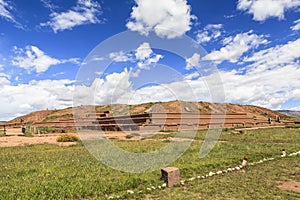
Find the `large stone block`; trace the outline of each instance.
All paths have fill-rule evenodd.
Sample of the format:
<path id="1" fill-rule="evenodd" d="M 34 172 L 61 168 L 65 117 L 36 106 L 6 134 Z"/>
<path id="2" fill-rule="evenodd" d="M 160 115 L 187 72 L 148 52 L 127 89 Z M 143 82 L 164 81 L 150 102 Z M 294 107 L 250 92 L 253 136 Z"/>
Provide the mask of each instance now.
<path id="1" fill-rule="evenodd" d="M 168 167 L 161 169 L 162 177 L 163 181 L 164 180 L 168 187 L 174 187 L 172 186 L 176 185 L 180 183 L 180 170 L 178 168 L 172 167 Z"/>

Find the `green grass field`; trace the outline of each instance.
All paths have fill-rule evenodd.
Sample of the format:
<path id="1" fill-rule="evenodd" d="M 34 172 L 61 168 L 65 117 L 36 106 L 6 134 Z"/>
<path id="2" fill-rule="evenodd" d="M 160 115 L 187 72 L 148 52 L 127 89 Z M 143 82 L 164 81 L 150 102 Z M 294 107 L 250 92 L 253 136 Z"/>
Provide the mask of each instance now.
<path id="1" fill-rule="evenodd" d="M 156 187 L 164 183 L 160 178 L 160 169 L 150 173 L 136 174 L 125 173 L 107 167 L 94 158 L 82 144 L 68 147 L 62 147 L 51 145 L 35 145 L 23 147 L 14 147 L 0 148 L 0 199 L 107 199 L 111 196 L 120 196 L 120 199 L 241 199 L 300 199 L 300 194 L 296 192 L 280 190 L 275 186 L 279 185 L 278 181 L 286 181 L 291 180 L 300 182 L 300 156 L 282 158 L 249 167 L 243 170 L 188 182 L 184 185 L 158 190 L 149 191 L 146 189 L 152 186 Z M 300 128 L 281 128 L 279 129 L 264 129 L 249 131 L 244 135 L 234 135 L 224 131 L 221 136 L 220 140 L 209 155 L 202 159 L 199 158 L 199 151 L 206 132 L 201 130 L 197 135 L 196 139 L 182 157 L 169 166 L 180 167 L 181 178 L 185 180 L 198 175 L 203 175 L 213 171 L 222 170 L 240 165 L 244 156 L 248 157 L 251 163 L 265 158 L 281 156 L 281 149 L 285 148 L 288 154 L 300 150 Z M 145 152 L 157 150 L 168 143 L 164 141 L 124 141 L 112 140 L 116 145 L 128 151 L 137 152 Z M 135 194 L 128 194 L 126 190 L 133 190 Z M 171 132 L 169 136 L 175 136 Z M 160 138 L 165 136 L 156 136 Z"/>

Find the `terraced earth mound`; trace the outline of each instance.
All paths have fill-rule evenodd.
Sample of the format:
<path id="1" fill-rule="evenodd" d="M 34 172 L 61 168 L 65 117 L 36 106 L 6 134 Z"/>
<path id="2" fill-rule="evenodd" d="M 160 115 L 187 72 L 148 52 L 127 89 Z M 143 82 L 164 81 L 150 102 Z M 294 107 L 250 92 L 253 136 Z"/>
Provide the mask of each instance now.
<path id="1" fill-rule="evenodd" d="M 6 125 L 14 127 L 21 127 L 22 125 L 40 127 L 48 127 L 66 129 L 75 129 L 73 114 L 74 109 L 76 109 L 76 113 L 82 113 L 81 116 L 89 116 L 85 113 L 87 109 L 99 114 L 107 112 L 108 114 L 103 117 L 111 117 L 131 115 L 137 115 L 151 112 L 154 113 L 198 113 L 201 115 L 209 115 L 218 112 L 220 110 L 228 115 L 243 115 L 245 119 L 253 119 L 253 123 L 248 120 L 249 126 L 254 123 L 266 123 L 270 120 L 274 121 L 279 118 L 282 120 L 290 120 L 289 116 L 268 109 L 257 106 L 230 104 L 224 104 L 224 105 L 205 102 L 196 102 L 172 101 L 169 102 L 153 102 L 136 105 L 127 105 L 121 104 L 97 106 L 82 106 L 74 108 L 70 107 L 65 109 L 55 110 L 46 110 L 38 111 L 22 116 L 16 118 L 6 123 Z M 239 126 L 246 121 L 237 121 L 237 124 L 233 123 L 232 126 Z M 0 126 L 3 126 L 3 122 Z"/>

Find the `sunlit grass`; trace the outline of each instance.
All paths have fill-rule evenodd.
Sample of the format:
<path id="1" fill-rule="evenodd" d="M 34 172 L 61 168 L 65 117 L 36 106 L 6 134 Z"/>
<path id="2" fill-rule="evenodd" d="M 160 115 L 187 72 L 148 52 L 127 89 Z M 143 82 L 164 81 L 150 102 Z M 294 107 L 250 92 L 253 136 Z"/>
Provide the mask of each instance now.
<path id="1" fill-rule="evenodd" d="M 128 199 L 127 190 L 145 191 L 140 194 L 135 193 L 131 198 L 140 199 L 145 197 L 147 187 L 160 185 L 164 182 L 160 178 L 160 169 L 150 173 L 132 174 L 118 171 L 105 166 L 96 159 L 81 145 L 77 145 L 69 147 L 60 147 L 52 145 L 31 145 L 33 146 L 0 148 L 0 199 L 106 199 L 111 195 L 120 195 Z M 245 155 L 249 158 L 249 162 L 258 161 L 264 158 L 280 156 L 282 147 L 286 149 L 288 153 L 300 150 L 300 130 L 295 128 L 265 129 L 248 131 L 243 135 L 228 134 L 231 131 L 223 132 L 218 142 L 211 152 L 203 159 L 199 159 L 199 152 L 207 131 L 200 131 L 192 144 L 182 157 L 169 166 L 180 167 L 182 180 L 197 175 L 203 175 L 211 171 L 216 171 L 239 165 Z M 276 188 L 276 181 L 283 180 L 293 180 L 300 181 L 299 156 L 298 157 L 286 158 L 250 167 L 244 172 L 231 173 L 204 180 L 199 180 L 181 187 L 151 192 L 150 196 L 162 199 L 195 199 L 199 198 L 210 199 L 224 199 L 233 197 L 239 199 L 272 199 L 276 196 L 280 199 L 293 198 L 297 193 L 281 191 Z M 169 144 L 168 142 L 148 140 L 138 141 L 125 141 L 111 140 L 114 144 L 127 151 L 143 153 L 155 151 Z M 166 137 L 159 134 L 158 138 Z M 168 135 L 174 137 L 173 132 Z"/>

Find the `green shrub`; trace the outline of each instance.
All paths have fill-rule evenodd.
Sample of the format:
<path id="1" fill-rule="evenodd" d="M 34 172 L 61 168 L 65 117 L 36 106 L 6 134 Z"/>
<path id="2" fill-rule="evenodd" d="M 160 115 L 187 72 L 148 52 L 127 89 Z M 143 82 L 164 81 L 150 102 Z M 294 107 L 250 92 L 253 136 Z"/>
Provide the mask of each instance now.
<path id="1" fill-rule="evenodd" d="M 209 105 L 204 106 L 205 109 L 208 110 L 212 110 Z"/>
<path id="2" fill-rule="evenodd" d="M 4 134 L 4 130 L 0 130 L 0 137 L 2 136 L 6 136 Z"/>
<path id="3" fill-rule="evenodd" d="M 45 122 L 57 119 L 59 117 L 57 116 L 48 116 L 42 120 L 44 121 L 42 122 Z"/>
<path id="4" fill-rule="evenodd" d="M 63 117 L 61 118 L 72 118 L 73 116 L 73 114 L 65 114 L 61 116 Z"/>
<path id="5" fill-rule="evenodd" d="M 134 137 L 133 135 L 126 135 L 125 137 L 126 139 L 130 139 Z"/>
<path id="6" fill-rule="evenodd" d="M 170 133 L 175 131 L 169 130 L 160 130 L 159 132 Z"/>
<path id="7" fill-rule="evenodd" d="M 56 139 L 57 142 L 76 142 L 80 140 L 78 136 L 73 134 L 65 134 L 58 136 Z"/>
<path id="8" fill-rule="evenodd" d="M 287 125 L 284 127 L 289 128 L 293 128 L 297 129 L 300 128 L 300 125 Z"/>
<path id="9" fill-rule="evenodd" d="M 57 128 L 47 127 L 39 127 L 40 131 L 41 134 L 56 133 L 65 133 L 68 132 L 64 129 Z"/>
<path id="10" fill-rule="evenodd" d="M 132 133 L 131 135 L 135 137 L 137 137 L 141 135 L 138 133 Z"/>

